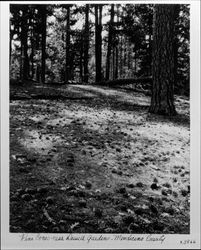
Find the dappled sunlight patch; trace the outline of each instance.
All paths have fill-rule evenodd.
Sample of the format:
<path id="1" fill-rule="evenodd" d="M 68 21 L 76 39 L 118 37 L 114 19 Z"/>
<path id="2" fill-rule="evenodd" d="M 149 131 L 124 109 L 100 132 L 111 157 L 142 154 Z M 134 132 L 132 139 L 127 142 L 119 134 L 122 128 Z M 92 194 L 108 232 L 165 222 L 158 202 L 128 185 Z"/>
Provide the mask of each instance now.
<path id="1" fill-rule="evenodd" d="M 66 119 L 72 122 L 76 122 L 76 124 L 79 124 L 83 126 L 83 128 L 93 130 L 101 131 L 103 132 L 106 127 L 108 123 L 108 122 L 112 120 L 113 114 L 111 111 L 104 109 L 106 110 L 100 110 L 96 112 L 91 108 L 83 109 L 81 106 L 80 109 L 73 111 L 69 110 L 65 110 L 61 111 L 61 115 Z"/>
<path id="2" fill-rule="evenodd" d="M 35 151 L 36 152 L 42 155 L 46 154 L 54 147 L 55 143 L 61 143 L 62 141 L 61 137 L 57 135 L 49 134 L 43 134 L 40 132 L 36 130 L 25 130 L 24 132 L 24 136 L 21 138 L 19 140 L 22 146 L 23 146 L 29 150 Z"/>
<path id="3" fill-rule="evenodd" d="M 71 122 L 74 120 L 71 118 L 64 118 L 60 117 L 58 118 L 49 120 L 47 123 L 47 127 L 48 125 L 55 126 L 59 126 L 57 125 L 61 126 L 65 126 L 71 124 Z"/>
<path id="4" fill-rule="evenodd" d="M 78 86 L 74 85 L 68 85 L 68 87 L 67 91 L 69 91 L 73 93 L 80 94 L 83 96 L 90 97 L 95 97 L 98 96 L 94 93 L 89 92 L 85 91 L 84 91 L 81 89 L 76 87 Z"/>
<path id="5" fill-rule="evenodd" d="M 46 115 L 39 114 L 41 115 L 30 116 L 29 119 L 34 121 L 35 122 L 43 121 L 45 118 L 46 120 L 48 116 Z"/>
<path id="6" fill-rule="evenodd" d="M 130 96 L 126 94 L 123 93 L 119 96 L 117 96 L 117 100 L 120 102 L 124 102 L 126 103 L 135 105 L 136 103 L 139 106 L 149 106 L 150 104 L 150 99 L 146 98 L 148 97 L 140 96 Z"/>
<path id="7" fill-rule="evenodd" d="M 92 91 L 96 91 L 98 93 L 103 94 L 107 96 L 114 96 L 114 95 L 116 96 L 119 91 L 107 88 L 100 87 L 96 86 L 86 85 L 77 85 L 73 87 L 75 88 L 87 90 L 91 92 Z"/>
<path id="8" fill-rule="evenodd" d="M 136 104 L 142 106 L 146 106 L 150 105 L 150 98 L 141 94 L 124 92 L 125 91 L 120 90 L 116 90 L 105 87 L 92 86 L 86 85 L 78 85 L 73 87 L 76 88 L 87 90 L 90 92 L 94 92 L 104 96 L 107 97 L 115 97 L 117 102 L 121 102 L 131 104 Z"/>

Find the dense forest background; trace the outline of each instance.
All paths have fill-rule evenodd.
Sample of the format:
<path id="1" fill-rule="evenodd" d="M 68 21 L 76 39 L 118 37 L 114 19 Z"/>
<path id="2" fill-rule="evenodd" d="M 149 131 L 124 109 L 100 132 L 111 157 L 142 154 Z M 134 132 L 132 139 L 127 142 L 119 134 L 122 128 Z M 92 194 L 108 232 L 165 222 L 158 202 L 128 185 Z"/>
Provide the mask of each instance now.
<path id="1" fill-rule="evenodd" d="M 133 78 L 147 79 L 152 76 L 152 54 L 153 32 L 153 5 L 147 4 L 131 5 L 133 4 L 113 4 L 95 5 L 91 4 L 69 5 L 21 5 L 10 5 L 10 75 L 11 79 L 32 80 L 44 83 L 89 83 L 102 82 L 110 80 Z M 175 84 L 175 93 L 189 95 L 189 78 L 190 74 L 189 55 L 189 5 L 176 5 L 175 21 L 174 42 Z M 149 81 L 145 84 L 149 85 Z"/>

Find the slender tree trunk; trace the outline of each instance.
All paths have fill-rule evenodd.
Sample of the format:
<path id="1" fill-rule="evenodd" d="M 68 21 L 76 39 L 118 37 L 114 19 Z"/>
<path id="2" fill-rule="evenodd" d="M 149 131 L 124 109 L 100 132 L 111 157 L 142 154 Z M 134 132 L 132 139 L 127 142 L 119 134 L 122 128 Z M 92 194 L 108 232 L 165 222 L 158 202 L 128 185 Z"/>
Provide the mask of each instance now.
<path id="1" fill-rule="evenodd" d="M 115 78 L 115 48 L 113 45 L 112 56 L 112 77 L 114 81 Z"/>
<path id="2" fill-rule="evenodd" d="M 118 79 L 119 71 L 119 36 L 116 36 L 116 42 L 117 40 L 116 48 L 116 52 L 115 50 L 116 55 L 115 70 L 115 79 Z M 119 13 L 119 5 L 116 5 L 116 12 L 117 18 L 117 22 L 118 24 L 120 20 Z"/>
<path id="3" fill-rule="evenodd" d="M 151 105 L 149 111 L 152 113 L 167 115 L 175 115 L 176 113 L 174 103 L 174 94 L 173 90 L 174 80 L 174 72 L 175 74 L 174 65 L 174 50 L 173 46 L 174 34 L 174 5 L 166 4 L 159 4 L 155 5 L 154 14 L 154 25 L 153 36 L 153 70 L 152 68 L 153 82 L 152 90 Z"/>
<path id="4" fill-rule="evenodd" d="M 34 44 L 35 46 L 34 41 L 34 36 L 33 27 L 32 25 L 31 37 L 30 41 L 31 39 L 31 52 L 30 56 L 31 66 L 31 77 L 33 80 L 34 76 L 34 46 L 35 48 Z M 33 23 L 32 24 L 33 26 Z"/>
<path id="5" fill-rule="evenodd" d="M 137 60 L 136 51 L 135 54 L 135 60 L 134 64 L 135 62 L 134 71 L 135 73 L 134 74 L 135 78 L 137 74 Z"/>
<path id="6" fill-rule="evenodd" d="M 10 50 L 9 57 L 9 65 L 11 66 L 12 52 L 12 42 L 13 36 L 11 28 L 10 29 L 10 34 L 9 47 L 9 52 Z"/>
<path id="7" fill-rule="evenodd" d="M 101 37 L 102 29 L 102 5 L 95 5 L 95 48 L 96 66 L 96 82 L 100 82 L 102 78 L 102 71 L 101 73 L 102 67 L 102 35 Z"/>
<path id="8" fill-rule="evenodd" d="M 80 54 L 80 79 L 82 83 L 83 80 L 83 43 L 82 34 L 81 36 L 80 40 L 81 39 Z M 84 59 L 84 67 L 86 62 L 85 59 L 84 57 Z M 88 70 L 88 67 L 87 68 Z M 85 75 L 84 76 L 85 78 Z"/>
<path id="9" fill-rule="evenodd" d="M 27 10 L 24 10 L 22 16 L 23 14 L 22 18 L 21 35 L 21 46 L 22 64 L 22 72 L 21 76 L 22 80 L 28 79 L 29 73 L 29 65 L 28 50 L 28 46 L 27 42 L 28 38 L 27 19 Z"/>
<path id="10" fill-rule="evenodd" d="M 33 80 L 34 76 L 34 51 L 33 38 L 31 40 L 31 52 L 30 56 L 31 66 L 31 77 Z"/>
<path id="11" fill-rule="evenodd" d="M 98 31 L 99 37 L 99 61 L 100 59 L 99 68 L 99 79 L 101 82 L 102 78 L 102 5 L 99 5 L 99 33 Z"/>
<path id="12" fill-rule="evenodd" d="M 120 78 L 122 78 L 123 66 L 123 47 L 122 49 L 123 45 L 122 35 L 121 34 L 120 41 L 120 48 L 119 63 L 119 70 Z"/>
<path id="13" fill-rule="evenodd" d="M 115 77 L 113 78 L 117 79 L 118 77 L 118 66 L 119 62 L 118 51 L 118 45 L 116 46 L 115 55 L 116 53 L 115 60 L 116 58 L 115 63 Z"/>
<path id="14" fill-rule="evenodd" d="M 88 68 L 89 50 L 89 4 L 86 4 L 85 17 L 85 33 L 84 50 L 84 82 L 88 83 L 88 79 L 89 75 Z"/>
<path id="15" fill-rule="evenodd" d="M 111 55 L 112 43 L 113 34 L 114 16 L 114 4 L 112 4 L 111 7 L 111 14 L 109 26 L 108 42 L 107 56 L 106 61 L 106 80 L 109 80 L 110 70 L 110 59 Z"/>
<path id="16" fill-rule="evenodd" d="M 124 55 L 123 59 L 124 73 L 124 78 L 128 77 L 127 76 L 127 69 L 128 71 L 127 65 L 128 67 L 127 62 L 128 62 L 127 57 L 127 40 L 125 36 L 124 36 L 123 51 L 123 57 Z"/>
<path id="17" fill-rule="evenodd" d="M 150 26 L 149 29 L 149 53 L 148 51 L 150 60 L 151 63 L 152 54 L 152 38 L 151 40 L 152 32 L 152 26 Z M 152 72 L 152 66 L 150 62 L 148 75 L 150 76 Z"/>
<path id="18" fill-rule="evenodd" d="M 66 62 L 65 79 L 66 82 L 67 84 L 70 79 L 70 6 L 68 5 L 66 5 L 67 14 L 66 19 Z"/>
<path id="19" fill-rule="evenodd" d="M 130 76 L 130 69 L 132 68 L 131 65 L 131 52 L 132 54 L 131 49 L 131 44 L 129 40 L 127 42 L 128 47 L 127 50 L 127 62 L 129 73 L 129 78 Z"/>
<path id="20" fill-rule="evenodd" d="M 46 59 L 46 24 L 47 26 L 46 21 L 47 17 L 46 10 L 46 5 L 43 5 L 41 10 L 42 18 L 42 25 L 41 23 L 42 27 L 42 50 L 41 67 L 41 81 L 44 85 L 45 81 L 45 75 Z"/>

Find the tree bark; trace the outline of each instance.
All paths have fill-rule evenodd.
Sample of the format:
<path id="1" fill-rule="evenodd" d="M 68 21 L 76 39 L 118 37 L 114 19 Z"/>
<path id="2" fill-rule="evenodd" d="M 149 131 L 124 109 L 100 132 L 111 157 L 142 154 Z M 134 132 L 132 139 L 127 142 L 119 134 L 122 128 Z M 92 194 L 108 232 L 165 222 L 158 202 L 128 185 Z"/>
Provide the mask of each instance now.
<path id="1" fill-rule="evenodd" d="M 22 18 L 21 35 L 21 47 L 22 65 L 22 69 L 21 76 L 22 80 L 28 79 L 29 73 L 29 65 L 28 50 L 28 46 L 27 42 L 28 38 L 27 18 L 27 10 L 23 10 Z"/>
<path id="2" fill-rule="evenodd" d="M 42 50 L 41 67 L 41 81 L 44 85 L 45 81 L 45 75 L 46 59 L 46 24 L 47 26 L 46 21 L 47 17 L 46 10 L 46 5 L 43 5 L 41 10 L 42 18 L 42 25 L 41 23 L 42 27 Z"/>
<path id="3" fill-rule="evenodd" d="M 119 63 L 119 71 L 120 79 L 122 77 L 123 67 L 123 39 L 121 34 L 120 41 L 120 48 Z"/>
<path id="4" fill-rule="evenodd" d="M 95 50 L 96 68 L 96 82 L 100 82 L 102 78 L 102 74 L 101 70 L 102 64 L 102 38 L 101 34 L 102 30 L 102 5 L 95 5 Z"/>
<path id="5" fill-rule="evenodd" d="M 66 7 L 67 12 L 66 21 L 66 62 L 65 79 L 66 82 L 67 84 L 70 79 L 70 7 L 68 4 Z"/>
<path id="6" fill-rule="evenodd" d="M 175 78 L 174 85 L 175 85 L 178 79 L 177 73 L 178 65 L 178 43 L 179 43 L 177 35 L 179 32 L 178 27 L 175 28 L 175 33 L 173 45 L 174 49 L 174 70 L 175 68 L 174 74 Z M 178 4 L 175 5 L 174 17 L 175 21 L 179 16 L 180 8 L 180 5 Z"/>
<path id="7" fill-rule="evenodd" d="M 113 78 L 117 79 L 118 77 L 118 71 L 119 57 L 118 53 L 119 53 L 118 49 L 118 45 L 117 44 L 115 51 L 116 56 L 115 59 L 116 59 L 115 62 L 115 77 Z"/>
<path id="8" fill-rule="evenodd" d="M 82 34 L 80 40 L 81 40 L 80 43 L 80 80 L 82 83 L 83 79 L 83 44 Z M 86 62 L 85 59 L 84 57 L 84 59 L 84 67 Z M 86 70 L 85 67 L 84 69 L 85 71 Z M 84 79 L 85 77 L 86 76 L 84 75 Z M 85 74 L 85 72 L 84 70 L 84 73 Z M 87 68 L 88 70 L 88 67 Z"/>
<path id="9" fill-rule="evenodd" d="M 174 34 L 174 5 L 166 4 L 156 4 L 154 11 L 153 36 L 153 64 L 152 71 L 153 81 L 151 103 L 149 112 L 157 114 L 168 115 L 175 115 L 176 113 L 174 102 L 174 94 L 173 90 L 174 82 L 174 72 L 175 74 L 174 65 L 174 50 L 173 46 Z"/>
<path id="10" fill-rule="evenodd" d="M 89 50 L 89 4 L 86 4 L 85 17 L 85 33 L 84 50 L 84 82 L 88 83 L 88 79 L 89 75 L 88 68 Z"/>
<path id="11" fill-rule="evenodd" d="M 115 77 L 115 46 L 113 46 L 112 53 L 112 78 L 114 81 Z"/>
<path id="12" fill-rule="evenodd" d="M 116 42 L 117 42 L 115 50 L 116 55 L 115 68 L 115 79 L 117 79 L 119 74 L 119 37 L 117 34 L 116 38 Z M 117 18 L 117 22 L 118 24 L 120 20 L 119 13 L 119 7 L 117 4 L 116 7 L 117 8 L 116 11 Z"/>
<path id="13" fill-rule="evenodd" d="M 109 80 L 110 70 L 110 59 L 111 55 L 112 43 L 113 31 L 114 15 L 114 4 L 112 4 L 111 7 L 111 13 L 109 27 L 108 42 L 107 54 L 106 63 L 106 80 Z"/>
<path id="14" fill-rule="evenodd" d="M 12 56 L 12 45 L 13 33 L 11 29 L 11 23 L 10 25 L 10 34 L 9 47 L 9 64 L 11 67 L 12 62 L 11 64 Z"/>

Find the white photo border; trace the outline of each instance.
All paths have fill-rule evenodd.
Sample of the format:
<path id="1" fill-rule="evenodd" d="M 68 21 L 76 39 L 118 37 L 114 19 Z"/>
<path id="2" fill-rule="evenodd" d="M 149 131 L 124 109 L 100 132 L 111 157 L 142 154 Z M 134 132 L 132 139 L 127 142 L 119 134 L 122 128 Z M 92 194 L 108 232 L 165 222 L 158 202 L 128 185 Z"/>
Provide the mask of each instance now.
<path id="1" fill-rule="evenodd" d="M 65 238 L 69 234 L 40 234 L 40 236 L 46 236 L 51 238 L 50 240 L 36 240 L 37 234 L 27 234 L 31 240 L 32 236 L 34 240 L 26 241 L 21 240 L 22 234 L 16 233 L 9 233 L 9 5 L 12 4 L 42 3 L 47 4 L 64 3 L 64 1 L 5 1 L 0 3 L 0 65 L 1 99 L 1 245 L 2 249 L 97 249 L 185 249 L 200 249 L 200 0 L 182 1 L 171 0 L 155 1 L 134 1 L 125 1 L 122 3 L 135 3 L 158 4 L 162 3 L 181 4 L 190 4 L 190 98 L 191 126 L 191 144 L 190 163 L 191 161 L 190 172 L 191 195 L 190 204 L 190 234 L 181 235 L 176 234 L 172 235 L 164 235 L 165 238 L 164 242 L 151 242 L 146 240 L 147 235 L 142 235 L 145 240 L 141 241 L 131 241 L 99 240 L 88 243 L 87 240 L 83 241 L 55 241 L 50 237 L 55 236 L 63 236 Z M 94 3 L 121 3 L 118 1 L 93 1 Z M 77 1 L 78 4 L 85 3 L 93 3 L 90 1 Z M 102 234 L 102 236 L 111 237 L 111 234 Z M 85 240 L 88 236 L 94 234 L 85 234 Z M 71 1 L 65 1 L 65 3 L 76 3 Z M 154 237 L 161 237 L 162 235 L 154 235 Z M 186 244 L 181 244 L 181 241 L 186 242 Z M 134 235 L 132 236 L 140 237 L 140 235 Z"/>

